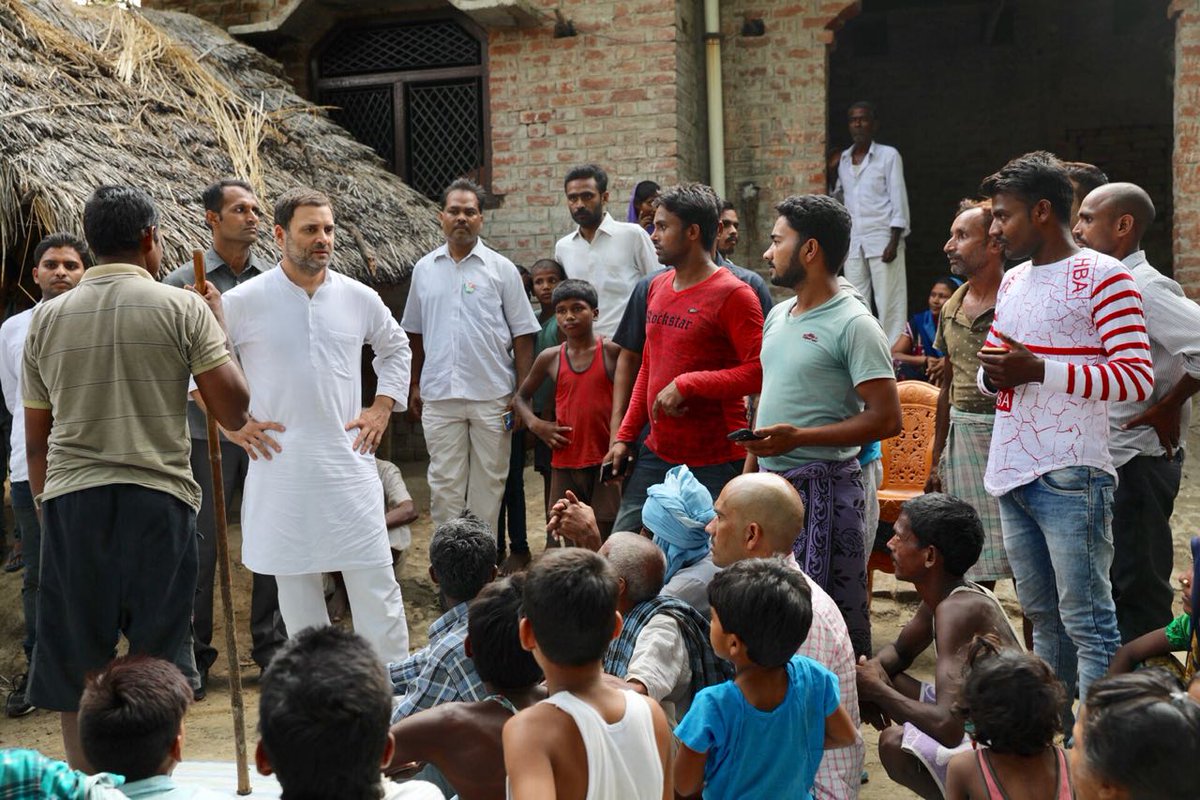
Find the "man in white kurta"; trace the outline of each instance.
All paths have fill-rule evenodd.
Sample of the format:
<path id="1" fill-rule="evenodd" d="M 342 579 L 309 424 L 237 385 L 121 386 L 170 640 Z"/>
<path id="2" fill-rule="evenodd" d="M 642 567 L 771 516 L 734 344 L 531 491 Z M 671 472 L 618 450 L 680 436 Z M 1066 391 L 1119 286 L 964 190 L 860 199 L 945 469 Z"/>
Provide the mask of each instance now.
<path id="1" fill-rule="evenodd" d="M 235 288 L 222 298 L 226 327 L 250 385 L 253 434 L 239 442 L 251 453 L 242 509 L 243 561 L 249 570 L 278 578 L 280 611 L 292 636 L 309 626 L 329 624 L 322 587 L 322 572 L 340 571 L 344 577 L 356 630 L 373 644 L 384 661 L 400 661 L 408 654 L 408 634 L 401 594 L 392 569 L 382 489 L 373 455 L 393 410 L 403 410 L 409 382 L 410 352 L 407 337 L 377 294 L 368 287 L 326 268 L 333 253 L 333 212 L 324 196 L 306 189 L 286 192 L 276 206 L 276 238 L 284 254 L 280 267 Z M 364 343 L 371 345 L 379 387 L 373 405 L 363 410 L 361 392 L 361 351 Z"/>

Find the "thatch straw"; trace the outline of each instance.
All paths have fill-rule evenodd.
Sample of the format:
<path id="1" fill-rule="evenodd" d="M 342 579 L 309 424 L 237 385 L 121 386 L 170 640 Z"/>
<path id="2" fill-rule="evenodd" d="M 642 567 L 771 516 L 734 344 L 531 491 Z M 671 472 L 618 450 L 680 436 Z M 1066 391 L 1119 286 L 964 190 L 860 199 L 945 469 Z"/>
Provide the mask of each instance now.
<path id="1" fill-rule="evenodd" d="M 76 6 L 64 0 L 0 0 L 0 181 L 0 259 L 31 236 L 56 230 L 79 230 L 83 204 L 96 186 L 109 182 L 141 185 L 155 198 L 161 213 L 167 267 L 187 263 L 192 247 L 208 243 L 199 196 L 205 185 L 218 178 L 234 175 L 252 182 L 268 209 L 278 194 L 293 185 L 308 184 L 332 196 L 342 235 L 334 268 L 367 282 L 395 284 L 407 277 L 415 260 L 441 241 L 433 205 L 387 171 L 381 159 L 291 90 L 278 65 L 209 24 L 185 14 Z M 259 251 L 267 260 L 278 258 L 268 227 L 264 226 Z"/>

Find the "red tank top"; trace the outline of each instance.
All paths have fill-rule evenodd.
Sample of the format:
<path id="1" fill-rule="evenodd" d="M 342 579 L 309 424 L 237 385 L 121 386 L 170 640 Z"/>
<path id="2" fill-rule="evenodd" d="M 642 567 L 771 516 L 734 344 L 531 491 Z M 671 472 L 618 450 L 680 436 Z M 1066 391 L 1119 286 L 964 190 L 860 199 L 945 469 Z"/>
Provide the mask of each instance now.
<path id="1" fill-rule="evenodd" d="M 556 468 L 573 469 L 598 466 L 608 452 L 613 385 L 605 367 L 603 351 L 603 337 L 597 337 L 595 353 L 591 363 L 583 372 L 577 372 L 572 368 L 565 343 L 561 346 L 555 393 L 555 412 L 558 425 L 571 427 L 572 431 L 568 434 L 571 444 L 553 451 L 551 465 Z"/>

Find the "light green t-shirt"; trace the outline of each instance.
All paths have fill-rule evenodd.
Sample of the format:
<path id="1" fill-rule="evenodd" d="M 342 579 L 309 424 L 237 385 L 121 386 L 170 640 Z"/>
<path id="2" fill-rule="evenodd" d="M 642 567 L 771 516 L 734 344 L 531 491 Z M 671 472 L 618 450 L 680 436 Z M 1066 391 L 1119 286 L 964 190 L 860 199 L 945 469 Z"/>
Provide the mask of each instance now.
<path id="1" fill-rule="evenodd" d="M 766 318 L 761 355 L 763 383 L 756 428 L 782 423 L 808 428 L 834 424 L 861 413 L 864 406 L 854 387 L 874 379 L 894 378 L 892 359 L 886 336 L 877 320 L 851 295 L 843 290 L 821 305 L 797 316 L 790 314 L 796 303 L 795 298 L 777 304 Z M 856 445 L 841 447 L 801 447 L 780 456 L 759 458 L 759 465 L 767 469 L 783 472 L 816 461 L 842 461 L 855 457 L 862 447 Z"/>
<path id="2" fill-rule="evenodd" d="M 113 264 L 89 268 L 77 288 L 36 308 L 26 341 L 24 357 L 23 403 L 27 408 L 50 410 L 53 416 L 43 500 L 104 484 L 133 484 L 168 493 L 197 509 L 200 505 L 200 488 L 193 478 L 189 459 L 191 444 L 185 411 L 189 378 L 229 362 L 224 332 L 201 298 L 193 293 L 158 283 L 141 267 Z"/>

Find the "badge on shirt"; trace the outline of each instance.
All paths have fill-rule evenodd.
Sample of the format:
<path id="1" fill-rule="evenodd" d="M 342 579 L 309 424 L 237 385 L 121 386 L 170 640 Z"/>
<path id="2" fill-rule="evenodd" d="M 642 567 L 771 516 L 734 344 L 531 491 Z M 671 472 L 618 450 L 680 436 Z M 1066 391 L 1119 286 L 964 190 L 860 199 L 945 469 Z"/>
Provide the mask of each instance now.
<path id="1" fill-rule="evenodd" d="M 477 286 L 471 281 L 464 281 L 463 288 L 466 293 L 475 293 Z"/>

